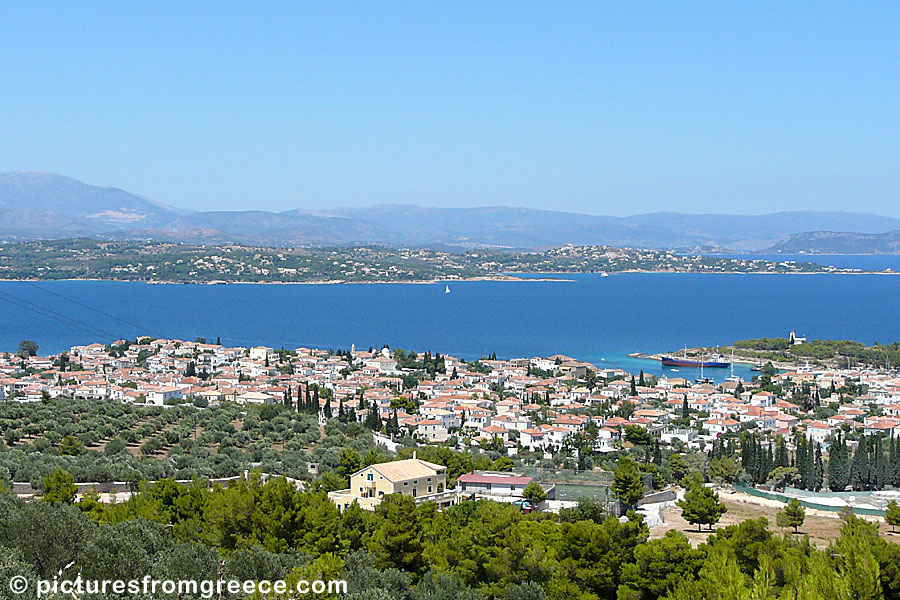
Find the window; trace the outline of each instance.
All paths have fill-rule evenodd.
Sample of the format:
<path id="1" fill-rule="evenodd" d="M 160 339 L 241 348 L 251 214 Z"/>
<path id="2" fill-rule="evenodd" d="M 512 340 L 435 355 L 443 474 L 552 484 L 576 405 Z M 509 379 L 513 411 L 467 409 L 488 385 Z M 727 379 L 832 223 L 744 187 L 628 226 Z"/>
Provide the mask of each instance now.
<path id="1" fill-rule="evenodd" d="M 433 490 L 432 491 L 432 487 L 433 486 L 429 485 L 427 490 L 429 494 L 431 494 Z"/>
<path id="2" fill-rule="evenodd" d="M 369 481 L 373 481 L 374 479 L 374 477 L 372 473 L 368 473 L 370 474 L 367 474 L 367 480 Z"/>
<path id="3" fill-rule="evenodd" d="M 403 484 L 404 486 L 408 486 L 409 484 L 408 480 L 407 482 L 404 482 Z"/>
<path id="4" fill-rule="evenodd" d="M 412 497 L 417 497 L 417 490 L 418 489 L 414 488 L 412 490 Z"/>

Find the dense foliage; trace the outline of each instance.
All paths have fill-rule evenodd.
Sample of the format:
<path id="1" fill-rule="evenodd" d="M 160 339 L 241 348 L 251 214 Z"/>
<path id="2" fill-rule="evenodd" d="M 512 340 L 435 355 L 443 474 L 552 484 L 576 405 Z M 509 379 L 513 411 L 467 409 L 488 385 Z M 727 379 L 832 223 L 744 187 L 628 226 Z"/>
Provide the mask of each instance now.
<path id="1" fill-rule="evenodd" d="M 832 360 L 841 365 L 864 365 L 876 367 L 896 366 L 900 364 L 900 341 L 886 345 L 875 343 L 870 346 L 851 340 L 812 340 L 799 344 L 792 344 L 788 338 L 760 338 L 734 342 L 735 349 L 754 351 L 750 355 L 773 360 L 788 360 L 800 362 L 805 360 L 816 361 Z"/>
<path id="2" fill-rule="evenodd" d="M 568 600 L 686 598 L 900 598 L 900 547 L 879 538 L 873 525 L 846 514 L 841 537 L 826 551 L 815 550 L 802 536 L 776 537 L 763 518 L 720 529 L 698 548 L 692 548 L 684 534 L 671 530 L 664 538 L 648 541 L 648 529 L 634 512 L 622 521 L 603 517 L 587 503 L 559 515 L 527 514 L 513 506 L 485 501 L 463 503 L 441 513 L 431 503 L 417 507 L 410 496 L 388 496 L 372 514 L 353 506 L 341 514 L 322 491 L 301 492 L 283 478 L 264 481 L 255 476 L 224 487 L 197 482 L 187 487 L 167 480 L 144 486 L 142 492 L 120 505 L 102 505 L 90 496 L 72 505 L 64 501 L 23 503 L 4 493 L 0 499 L 0 566 L 48 577 L 74 559 L 77 566 L 64 576 L 96 578 L 133 578 L 147 573 L 188 578 L 216 578 L 220 556 L 227 574 L 251 579 L 301 577 L 347 578 L 352 600 L 373 599 L 439 600 L 496 598 Z"/>
<path id="3" fill-rule="evenodd" d="M 155 480 L 164 478 L 191 479 L 196 477 L 217 478 L 235 476 L 252 467 L 297 478 L 307 478 L 307 463 L 316 463 L 322 471 L 338 470 L 341 450 L 349 449 L 363 454 L 375 446 L 371 434 L 362 424 L 331 420 L 321 433 L 314 414 L 293 411 L 278 405 L 243 407 L 228 402 L 214 409 L 199 409 L 189 404 L 166 408 L 139 406 L 112 401 L 59 399 L 43 403 L 0 403 L 0 481 L 30 482 L 34 488 L 40 488 L 44 477 L 58 468 L 64 468 L 80 482 Z"/>

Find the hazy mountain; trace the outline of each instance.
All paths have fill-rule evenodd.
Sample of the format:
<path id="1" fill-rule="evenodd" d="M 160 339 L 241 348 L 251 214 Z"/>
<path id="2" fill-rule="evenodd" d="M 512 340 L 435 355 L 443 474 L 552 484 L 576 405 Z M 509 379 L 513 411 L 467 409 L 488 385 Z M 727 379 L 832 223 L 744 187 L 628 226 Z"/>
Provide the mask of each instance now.
<path id="1" fill-rule="evenodd" d="M 881 233 L 900 228 L 900 219 L 865 213 L 854 213 L 839 211 L 792 211 L 757 215 L 654 213 L 627 217 L 629 221 L 639 224 L 665 227 L 704 239 L 711 245 L 720 245 L 735 249 L 759 250 L 770 246 L 795 233 L 826 230 L 865 233 Z"/>
<path id="2" fill-rule="evenodd" d="M 431 208 L 408 205 L 377 205 L 370 207 L 337 209 L 320 213 L 340 216 L 366 222 L 379 232 L 390 232 L 403 239 L 396 242 L 414 245 L 445 244 L 461 246 L 488 246 L 530 248 L 557 246 L 567 244 L 600 244 L 639 246 L 671 246 L 694 245 L 699 238 L 654 225 L 641 226 L 622 218 L 553 211 L 506 207 L 463 208 Z"/>
<path id="3" fill-rule="evenodd" d="M 900 254 L 900 231 L 896 230 L 883 233 L 873 234 L 825 231 L 814 231 L 794 234 L 764 251 L 768 253 L 799 254 Z"/>
<path id="4" fill-rule="evenodd" d="M 619 246 L 681 248 L 708 247 L 752 251 L 768 248 L 797 233 L 831 229 L 871 235 L 900 229 L 900 219 L 861 213 L 833 212 L 786 212 L 763 215 L 657 213 L 618 217 L 507 207 L 455 208 L 430 208 L 411 205 L 386 205 L 318 211 L 292 210 L 278 213 L 265 211 L 219 211 L 193 212 L 166 206 L 116 188 L 92 186 L 54 173 L 1 173 L 0 178 L 0 239 L 16 239 L 94 236 L 218 244 L 229 242 L 268 245 L 381 243 L 395 245 L 452 248 L 474 247 L 543 248 L 569 244 L 603 244 Z"/>
<path id="5" fill-rule="evenodd" d="M 170 208 L 116 188 L 92 186 L 68 177 L 52 173 L 26 172 L 0 173 L 0 235 L 52 236 L 95 233 L 144 227 L 160 227 L 185 212 Z"/>

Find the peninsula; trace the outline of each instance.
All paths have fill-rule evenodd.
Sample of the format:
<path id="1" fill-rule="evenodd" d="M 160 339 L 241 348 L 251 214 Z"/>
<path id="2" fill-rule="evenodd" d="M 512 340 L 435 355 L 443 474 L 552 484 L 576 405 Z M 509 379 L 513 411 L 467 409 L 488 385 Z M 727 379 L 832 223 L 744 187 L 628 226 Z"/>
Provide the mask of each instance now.
<path id="1" fill-rule="evenodd" d="M 179 283 L 346 283 L 421 282 L 441 280 L 509 279 L 517 274 L 539 273 L 556 274 L 646 272 L 687 273 L 857 273 L 861 271 L 801 262 L 683 255 L 667 250 L 620 248 L 608 246 L 565 246 L 544 251 L 508 252 L 497 250 L 472 250 L 463 252 L 371 246 L 296 247 L 288 248 L 233 245 L 211 246 L 159 242 L 101 241 L 89 238 L 0 244 L 0 280 L 52 280 L 77 279 Z"/>

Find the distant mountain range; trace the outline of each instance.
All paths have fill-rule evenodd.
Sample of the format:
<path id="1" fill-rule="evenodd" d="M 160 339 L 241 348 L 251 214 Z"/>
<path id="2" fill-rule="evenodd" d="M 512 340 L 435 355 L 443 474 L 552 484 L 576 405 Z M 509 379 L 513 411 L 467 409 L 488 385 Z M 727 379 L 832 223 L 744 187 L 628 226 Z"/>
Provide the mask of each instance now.
<path id="1" fill-rule="evenodd" d="M 900 254 L 900 229 L 887 232 L 874 234 L 825 231 L 816 231 L 793 234 L 781 242 L 766 250 L 767 253 L 802 254 Z"/>
<path id="2" fill-rule="evenodd" d="M 900 229 L 900 219 L 862 213 L 832 212 L 785 212 L 752 216 L 742 215 L 657 213 L 618 217 L 507 207 L 461 208 L 432 208 L 410 205 L 386 205 L 318 211 L 292 210 L 278 213 L 265 211 L 215 211 L 197 212 L 170 207 L 116 188 L 96 187 L 55 173 L 11 172 L 0 174 L 0 240 L 44 239 L 83 236 L 122 239 L 148 239 L 212 244 L 305 245 L 380 243 L 400 246 L 462 248 L 492 247 L 517 249 L 553 247 L 568 244 L 603 245 L 656 248 L 725 249 L 737 251 L 779 251 L 784 244 L 803 244 L 796 235 L 806 232 L 839 231 L 857 234 L 881 234 Z"/>

